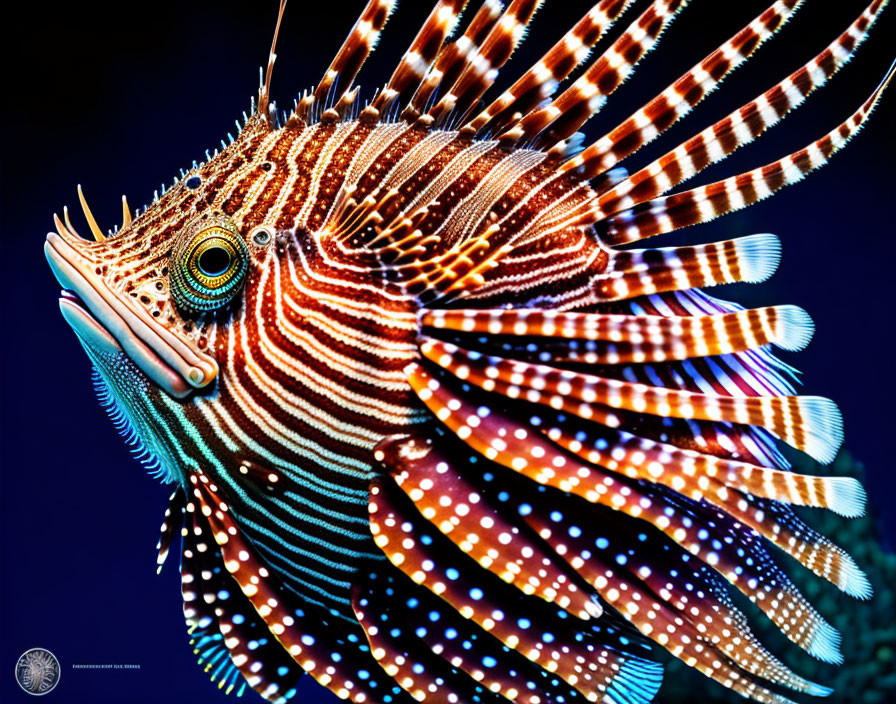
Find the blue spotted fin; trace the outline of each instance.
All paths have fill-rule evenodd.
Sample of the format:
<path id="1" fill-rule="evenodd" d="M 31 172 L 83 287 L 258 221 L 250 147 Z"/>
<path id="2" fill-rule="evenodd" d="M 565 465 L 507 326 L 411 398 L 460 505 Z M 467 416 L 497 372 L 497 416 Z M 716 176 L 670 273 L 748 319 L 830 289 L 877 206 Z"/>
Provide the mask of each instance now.
<path id="1" fill-rule="evenodd" d="M 418 585 L 398 569 L 379 567 L 377 572 L 371 572 L 355 592 L 355 612 L 366 631 L 372 647 L 386 669 L 396 668 L 396 677 L 401 681 L 408 680 L 407 689 L 412 692 L 423 691 L 425 700 L 469 702 L 512 699 L 524 703 L 581 701 L 584 697 L 554 674 L 545 670 L 502 643 L 423 586 Z M 458 690 L 470 692 L 467 696 L 462 696 Z"/>
<path id="2" fill-rule="evenodd" d="M 811 694 L 825 694 L 827 689 L 797 676 L 766 650 L 751 631 L 745 616 L 734 604 L 722 580 L 713 569 L 669 537 L 635 519 L 609 514 L 610 509 L 592 506 L 572 496 L 559 493 L 543 485 L 534 490 L 522 477 L 495 467 L 486 474 L 483 492 L 505 511 L 521 519 L 585 577 L 609 605 L 639 627 L 644 634 L 709 676 L 724 677 L 738 693 L 768 701 L 784 701 L 766 689 L 763 679 Z M 749 650 L 739 649 L 738 644 L 749 644 Z"/>
<path id="3" fill-rule="evenodd" d="M 615 629 L 608 629 L 604 624 L 616 622 L 602 617 L 584 622 L 569 615 L 565 610 L 525 594 L 493 573 L 498 566 L 478 565 L 428 521 L 394 482 L 386 478 L 375 481 L 371 491 L 371 528 L 376 542 L 393 564 L 415 581 L 438 595 L 462 616 L 489 632 L 502 643 L 557 676 L 592 701 L 605 697 L 612 701 L 649 702 L 659 687 L 663 675 L 659 665 L 646 659 L 649 654 L 634 631 L 628 629 L 625 641 Z M 446 464 L 444 456 L 429 446 L 424 439 L 411 437 L 382 452 L 381 460 L 391 473 L 410 473 L 432 453 L 434 464 Z M 471 519 L 467 524 L 470 542 L 479 540 L 480 528 L 491 529 Z"/>
<path id="4" fill-rule="evenodd" d="M 576 445 L 563 442 L 564 429 L 569 426 L 573 440 L 578 428 L 590 428 L 594 425 L 574 414 L 585 408 L 596 415 L 602 412 L 601 423 L 614 427 L 621 423 L 610 411 L 578 404 L 556 394 L 550 405 L 560 410 L 540 407 L 537 413 L 532 407 L 519 409 L 526 413 L 527 424 L 523 425 L 505 412 L 484 404 L 487 397 L 476 398 L 469 386 L 461 397 L 456 390 L 457 383 L 449 378 L 437 378 L 417 364 L 406 370 L 413 388 L 441 422 L 474 450 L 489 460 L 518 472 L 540 484 L 546 484 L 649 522 L 677 541 L 688 545 L 695 555 L 714 568 L 759 605 L 789 638 L 812 654 L 825 659 L 836 660 L 840 655 L 825 645 L 839 637 L 769 557 L 758 534 L 709 504 L 692 502 L 670 488 L 644 480 L 634 480 L 568 453 Z M 567 404 L 574 404 L 572 414 L 566 414 Z M 749 551 L 750 560 L 744 560 L 744 551 Z"/>

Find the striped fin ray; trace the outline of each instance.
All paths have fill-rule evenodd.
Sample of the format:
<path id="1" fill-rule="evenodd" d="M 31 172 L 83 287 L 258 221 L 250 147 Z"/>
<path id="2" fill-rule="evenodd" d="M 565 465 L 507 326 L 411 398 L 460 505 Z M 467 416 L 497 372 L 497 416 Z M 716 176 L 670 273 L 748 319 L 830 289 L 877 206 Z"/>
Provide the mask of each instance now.
<path id="1" fill-rule="evenodd" d="M 303 670 L 344 698 L 357 702 L 375 701 L 390 690 L 397 693 L 397 689 L 383 671 L 378 668 L 369 653 L 361 650 L 357 642 L 342 631 L 351 624 L 334 622 L 333 616 L 327 616 L 306 602 L 299 609 L 289 606 L 288 595 L 278 588 L 268 569 L 255 558 L 253 548 L 244 539 L 225 502 L 216 493 L 217 487 L 204 475 L 191 474 L 190 480 L 197 507 L 207 521 L 208 529 L 221 553 L 225 567 L 240 590 L 285 650 Z M 368 673 L 368 678 L 357 674 L 362 670 Z"/>
<path id="2" fill-rule="evenodd" d="M 442 48 L 405 109 L 400 118 L 412 122 L 426 112 L 438 91 L 452 85 L 474 58 L 479 48 L 503 13 L 503 6 L 499 0 L 484 0 L 460 38 Z M 431 119 L 423 121 L 429 123 Z"/>
<path id="3" fill-rule="evenodd" d="M 504 644 L 571 685 L 589 701 L 608 701 L 604 695 L 613 696 L 614 689 L 623 692 L 631 702 L 647 704 L 661 684 L 661 666 L 637 656 L 633 656 L 604 644 L 598 633 L 593 635 L 561 615 L 566 613 L 542 602 L 526 597 L 488 571 L 465 565 L 468 559 L 434 528 L 430 528 L 408 499 L 391 480 L 382 479 L 375 482 L 371 491 L 371 528 L 377 543 L 393 564 L 418 583 L 437 594 L 465 618 L 469 619 Z M 449 576 L 455 571 L 466 576 L 460 584 Z"/>
<path id="4" fill-rule="evenodd" d="M 743 523 L 751 527 L 817 575 L 831 582 L 844 592 L 856 598 L 865 600 L 871 598 L 873 590 L 867 577 L 848 553 L 809 526 L 787 507 L 738 490 L 724 508 Z M 831 491 L 840 493 L 843 503 L 863 503 L 863 495 L 858 497 L 855 486 L 838 483 Z"/>
<path id="5" fill-rule="evenodd" d="M 464 381 L 486 390 L 579 414 L 586 419 L 594 414 L 591 404 L 602 404 L 609 407 L 654 415 L 730 422 L 766 428 L 784 441 L 823 462 L 831 462 L 843 438 L 842 419 L 836 406 L 827 398 L 807 396 L 734 398 L 661 388 L 565 370 L 547 365 L 514 361 L 469 350 L 431 338 L 421 337 L 420 344 L 422 355 Z"/>
<path id="6" fill-rule="evenodd" d="M 377 115 L 382 114 L 394 103 L 401 100 L 402 96 L 417 89 L 442 47 L 446 39 L 454 30 L 460 14 L 469 0 L 439 0 L 398 65 L 384 89 L 380 92 L 371 104 L 369 109 L 375 110 Z"/>
<path id="7" fill-rule="evenodd" d="M 564 165 L 562 170 L 579 169 L 578 174 L 584 178 L 591 178 L 608 169 L 656 137 L 688 113 L 709 94 L 732 72 L 747 61 L 758 48 L 777 33 L 801 5 L 803 0 L 778 0 L 727 41 L 711 53 L 621 124 Z"/>
<path id="8" fill-rule="evenodd" d="M 667 369 L 681 375 L 681 379 L 691 378 L 698 367 L 709 368 L 711 372 L 702 379 L 715 389 L 726 389 L 729 394 L 737 391 L 736 395 L 789 395 L 795 392 L 790 382 L 795 377 L 793 368 L 777 359 L 768 348 L 755 348 L 751 350 L 720 355 L 710 360 L 692 359 L 688 368 L 682 363 Z M 689 289 L 656 294 L 626 301 L 623 308 L 637 315 L 660 315 L 666 317 L 697 316 L 737 313 L 744 310 L 742 306 L 713 297 L 701 289 Z M 646 383 L 651 381 L 650 371 L 658 372 L 659 368 L 649 370 L 646 365 L 635 375 Z M 674 381 L 668 382 L 669 374 L 660 374 L 666 382 L 680 388 L 686 388 Z M 784 467 L 789 466 L 782 460 L 769 463 L 773 466 Z M 811 331 L 806 320 L 807 326 L 802 328 L 807 338 Z M 706 387 L 694 378 L 698 390 Z"/>
<path id="9" fill-rule="evenodd" d="M 695 503 L 660 484 L 629 480 L 624 476 L 575 460 L 537 428 L 546 422 L 540 415 L 533 415 L 528 427 L 484 405 L 478 406 L 453 393 L 451 389 L 416 364 L 407 371 L 412 387 L 440 421 L 473 449 L 491 461 L 520 473 L 540 484 L 550 486 L 650 522 L 720 573 L 760 607 L 791 640 L 818 657 L 831 657 L 830 643 L 836 634 L 769 557 L 756 533 L 709 505 Z M 750 560 L 744 561 L 744 550 L 750 555 Z"/>
<path id="10" fill-rule="evenodd" d="M 746 617 L 734 604 L 724 585 L 711 567 L 702 564 L 676 541 L 634 519 L 609 513 L 611 509 L 594 506 L 542 486 L 533 492 L 521 476 L 496 469 L 486 488 L 487 495 L 498 498 L 505 510 L 512 512 L 593 585 L 603 598 L 643 633 L 689 665 L 718 680 L 729 681 L 736 691 L 759 701 L 784 702 L 748 674 L 810 694 L 825 694 L 828 690 L 795 675 L 766 649 L 750 630 Z M 605 529 L 614 522 L 614 530 Z"/>
<path id="11" fill-rule="evenodd" d="M 637 64 L 655 45 L 662 32 L 686 4 L 686 0 L 655 0 L 612 46 L 588 67 L 584 74 L 547 106 L 538 108 L 522 118 L 512 129 L 512 134 L 504 133 L 501 137 L 525 143 L 544 133 L 539 142 L 539 147 L 548 148 L 572 135 L 589 119 L 601 109 L 608 97 L 632 72 Z"/>
<path id="12" fill-rule="evenodd" d="M 713 164 L 719 162 L 741 146 L 748 144 L 756 139 L 791 111 L 801 106 L 816 89 L 820 88 L 848 62 L 863 41 L 886 4 L 886 0 L 875 0 L 851 26 L 813 59 L 752 101 L 741 107 L 643 168 L 601 196 L 598 201 L 601 212 L 606 214 L 620 211 L 662 194 Z M 583 175 L 597 173 L 615 163 L 613 158 L 595 159 L 588 163 L 583 162 Z"/>
<path id="13" fill-rule="evenodd" d="M 464 69 L 452 85 L 447 86 L 442 96 L 427 114 L 437 124 L 442 124 L 449 120 L 462 119 L 494 82 L 500 70 L 524 38 L 526 29 L 534 14 L 543 4 L 544 0 L 511 0 L 507 8 L 492 28 L 474 55 L 466 63 Z"/>
<path id="14" fill-rule="evenodd" d="M 531 68 L 506 91 L 465 125 L 463 130 L 474 133 L 506 130 L 516 119 L 515 115 L 525 115 L 544 100 L 552 96 L 560 83 L 588 58 L 593 48 L 631 4 L 632 0 L 601 0 L 571 29 Z"/>
<path id="15" fill-rule="evenodd" d="M 708 244 L 667 248 L 616 250 L 611 251 L 606 271 L 595 280 L 595 294 L 599 301 L 611 301 L 670 291 L 705 287 L 736 282 L 758 283 L 766 280 L 773 274 L 780 260 L 781 246 L 777 237 L 771 234 L 763 233 Z"/>
<path id="16" fill-rule="evenodd" d="M 395 6 L 395 0 L 369 0 L 336 56 L 328 68 L 313 94 L 313 103 L 324 110 L 338 103 L 341 97 L 349 91 L 359 70 L 375 47 L 380 34 Z"/>
<path id="17" fill-rule="evenodd" d="M 630 477 L 663 483 L 694 500 L 705 499 L 724 508 L 729 505 L 729 488 L 754 496 L 797 505 L 823 507 L 847 517 L 863 516 L 866 497 L 860 483 L 851 477 L 827 477 L 797 474 L 787 471 L 719 457 L 636 436 L 623 431 L 607 429 L 592 434 L 579 430 L 574 436 L 552 428 L 549 432 L 555 442 L 586 461 Z"/>
<path id="18" fill-rule="evenodd" d="M 650 200 L 610 216 L 599 228 L 602 237 L 613 243 L 632 242 L 713 219 L 748 206 L 771 195 L 783 187 L 800 181 L 809 173 L 823 166 L 858 133 L 878 102 L 896 70 L 895 62 L 873 93 L 845 122 L 808 146 L 772 163 L 711 184 L 680 193 Z"/>
<path id="19" fill-rule="evenodd" d="M 421 325 L 426 328 L 461 332 L 548 338 L 539 348 L 556 362 L 570 359 L 567 345 L 559 340 L 581 340 L 596 343 L 573 355 L 574 361 L 592 364 L 616 364 L 628 362 L 664 361 L 722 354 L 749 349 L 772 343 L 786 350 L 799 350 L 807 345 L 813 330 L 812 320 L 804 310 L 796 306 L 776 306 L 715 315 L 673 317 L 532 310 L 481 310 L 473 309 L 425 310 L 421 316 Z"/>

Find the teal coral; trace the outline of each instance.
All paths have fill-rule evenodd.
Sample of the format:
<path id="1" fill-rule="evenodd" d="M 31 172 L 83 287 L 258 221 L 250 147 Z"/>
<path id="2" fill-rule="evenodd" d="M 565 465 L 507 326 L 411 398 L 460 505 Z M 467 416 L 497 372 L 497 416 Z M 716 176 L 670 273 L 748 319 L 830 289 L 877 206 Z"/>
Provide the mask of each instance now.
<path id="1" fill-rule="evenodd" d="M 755 633 L 776 654 L 799 674 L 835 690 L 829 697 L 818 701 L 833 704 L 883 704 L 896 701 L 896 557 L 883 543 L 875 512 L 883 509 L 871 496 L 866 516 L 856 519 L 843 519 L 829 512 L 816 509 L 803 509 L 799 513 L 809 524 L 847 550 L 867 574 L 875 593 L 869 601 L 860 601 L 846 596 L 781 554 L 778 560 L 800 589 L 843 636 L 844 664 L 838 667 L 822 663 L 795 649 L 760 612 L 748 603 L 742 606 L 750 615 Z M 666 665 L 665 681 L 657 702 L 664 704 L 715 704 L 740 703 L 746 701 L 730 690 L 726 690 L 679 661 L 672 659 Z M 842 451 L 830 467 L 820 466 L 805 455 L 793 456 L 794 471 L 810 474 L 830 474 L 855 477 L 863 481 L 864 469 L 849 453 Z M 799 701 L 813 701 L 811 697 L 789 697 Z"/>

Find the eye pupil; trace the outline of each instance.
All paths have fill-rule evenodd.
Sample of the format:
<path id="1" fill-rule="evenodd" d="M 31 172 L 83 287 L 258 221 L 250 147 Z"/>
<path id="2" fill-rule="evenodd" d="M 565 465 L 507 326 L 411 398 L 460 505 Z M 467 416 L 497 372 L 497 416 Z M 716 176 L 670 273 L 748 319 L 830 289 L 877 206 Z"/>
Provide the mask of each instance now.
<path id="1" fill-rule="evenodd" d="M 200 254 L 197 264 L 202 271 L 206 276 L 213 277 L 220 276 L 229 269 L 232 261 L 231 254 L 225 249 L 221 247 L 211 247 Z"/>
<path id="2" fill-rule="evenodd" d="M 185 181 L 185 185 L 187 188 L 192 190 L 198 188 L 201 184 L 201 178 L 198 176 L 191 176 Z"/>

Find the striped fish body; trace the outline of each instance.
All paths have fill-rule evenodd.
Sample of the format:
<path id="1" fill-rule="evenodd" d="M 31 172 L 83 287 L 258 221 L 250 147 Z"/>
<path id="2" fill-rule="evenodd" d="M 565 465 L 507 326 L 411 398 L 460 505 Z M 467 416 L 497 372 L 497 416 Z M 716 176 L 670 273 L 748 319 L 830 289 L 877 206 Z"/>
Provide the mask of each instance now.
<path id="1" fill-rule="evenodd" d="M 741 694 L 763 702 L 788 702 L 775 687 L 821 696 L 829 690 L 795 674 L 759 643 L 729 593 L 737 589 L 761 608 L 793 642 L 821 660 L 839 662 L 839 636 L 777 566 L 766 547 L 769 542 L 853 596 L 869 596 L 867 579 L 849 555 L 803 523 L 787 505 L 820 506 L 851 516 L 862 513 L 865 493 L 853 479 L 792 474 L 776 444 L 779 439 L 826 463 L 843 439 L 840 414 L 828 399 L 796 395 L 770 345 L 800 350 L 812 334 L 812 320 L 795 305 L 746 310 L 703 293 L 702 287 L 767 279 L 777 265 L 781 247 L 771 234 L 694 246 L 638 248 L 624 246 L 748 206 L 820 167 L 863 126 L 891 75 L 844 123 L 804 148 L 751 172 L 667 196 L 674 187 L 758 136 L 841 69 L 885 5 L 877 0 L 819 55 L 751 102 L 633 174 L 616 165 L 683 116 L 781 26 L 801 3 L 778 1 L 636 114 L 588 146 L 577 132 L 626 78 L 686 3 L 654 1 L 594 60 L 588 53 L 632 2 L 602 0 L 534 67 L 490 104 L 478 105 L 541 4 L 536 0 L 481 3 L 454 40 L 450 36 L 466 1 L 440 0 L 384 88 L 361 110 L 352 81 L 392 10 L 391 1 L 371 0 L 320 83 L 286 115 L 272 108 L 269 90 L 273 51 L 255 110 L 228 145 L 188 172 L 135 218 L 125 201 L 123 229 L 104 236 L 80 195 L 95 243 L 79 238 L 66 212 L 45 245 L 49 262 L 63 289 L 61 309 L 94 365 L 100 395 L 118 425 L 140 442 L 157 475 L 175 486 L 160 543 L 160 566 L 179 534 L 185 613 L 196 651 L 222 689 L 252 687 L 272 702 L 292 699 L 303 672 L 353 702 L 652 701 L 662 680 L 650 642 Z M 578 65 L 580 77 L 557 90 Z"/>
<path id="2" fill-rule="evenodd" d="M 448 132 L 366 125 L 356 121 L 282 132 L 259 142 L 254 162 L 275 165 L 268 173 L 245 164 L 246 180 L 233 179 L 210 206 L 229 214 L 246 213 L 240 229 L 298 221 L 295 231 L 261 255 L 248 281 L 244 304 L 227 329 L 213 338 L 218 358 L 226 360 L 215 397 L 198 397 L 183 430 L 198 427 L 203 443 L 215 443 L 220 470 L 207 472 L 221 482 L 239 466 L 270 468 L 278 474 L 277 494 L 293 481 L 295 504 L 262 509 L 281 517 L 283 526 L 315 538 L 304 544 L 298 568 L 274 557 L 275 545 L 289 541 L 289 532 L 258 536 L 255 544 L 286 573 L 294 572 L 296 590 L 308 598 L 347 606 L 354 571 L 377 551 L 368 529 L 367 500 L 370 479 L 383 470 L 373 460 L 373 447 L 385 437 L 406 432 L 429 418 L 407 381 L 405 368 L 419 357 L 420 294 L 413 291 L 429 277 L 444 276 L 443 270 L 412 265 L 402 272 L 388 242 L 378 249 L 365 243 L 377 236 L 372 223 L 348 232 L 367 198 L 386 199 L 375 219 L 386 223 L 414 213 L 415 230 L 434 234 L 412 256 L 423 261 L 436 252 L 452 263 L 453 251 L 492 254 L 524 233 L 535 244 L 512 249 L 515 262 L 488 269 L 492 284 L 477 287 L 468 304 L 485 308 L 550 298 L 566 308 L 593 299 L 591 281 L 607 258 L 579 227 L 538 227 L 539 220 L 564 219 L 594 195 L 574 179 L 558 178 L 539 152 L 509 151 Z M 478 248 L 463 247 L 489 229 L 495 233 Z M 259 505 L 236 503 L 235 512 L 259 510 Z M 239 198 L 251 185 L 257 199 Z M 243 437 L 251 437 L 256 451 L 249 452 Z M 258 173 L 270 181 L 258 187 Z M 186 452 L 200 457 L 201 447 Z M 459 267 L 469 264 L 457 254 Z M 514 284 L 503 281 L 512 272 Z"/>

